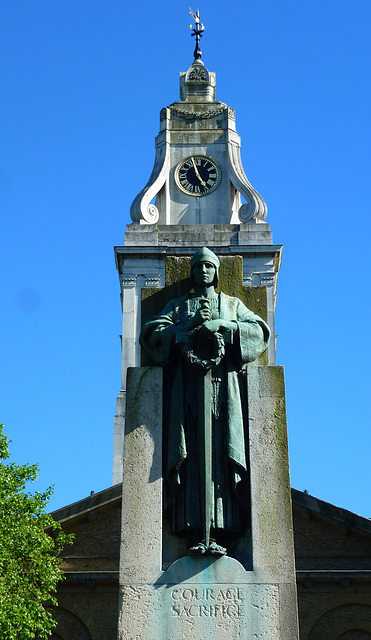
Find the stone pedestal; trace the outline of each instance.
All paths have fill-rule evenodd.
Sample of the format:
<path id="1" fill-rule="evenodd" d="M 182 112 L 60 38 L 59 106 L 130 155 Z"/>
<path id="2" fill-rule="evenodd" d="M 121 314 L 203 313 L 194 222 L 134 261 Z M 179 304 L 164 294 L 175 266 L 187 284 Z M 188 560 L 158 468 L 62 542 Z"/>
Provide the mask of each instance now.
<path id="1" fill-rule="evenodd" d="M 158 368 L 133 368 L 128 370 L 123 491 L 123 506 L 120 575 L 120 601 L 119 640 L 249 640 L 256 637 L 271 640 L 298 640 L 297 612 L 290 488 L 288 462 L 283 371 L 282 367 L 250 365 L 247 370 L 249 415 L 249 451 L 251 484 L 252 558 L 244 563 L 244 549 L 236 549 L 236 557 L 180 557 L 164 571 L 162 504 L 162 370 Z"/>

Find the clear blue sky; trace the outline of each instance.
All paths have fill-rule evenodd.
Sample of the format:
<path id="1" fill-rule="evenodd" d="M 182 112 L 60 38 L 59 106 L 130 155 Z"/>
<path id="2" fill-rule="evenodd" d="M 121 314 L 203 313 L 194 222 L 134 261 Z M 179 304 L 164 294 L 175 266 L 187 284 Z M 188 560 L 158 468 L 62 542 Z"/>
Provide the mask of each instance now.
<path id="1" fill-rule="evenodd" d="M 118 282 L 112 246 L 122 244 L 131 201 L 145 184 L 152 169 L 160 109 L 178 99 L 178 75 L 191 64 L 194 41 L 190 36 L 188 2 L 126 2 L 115 0 L 9 0 L 0 4 L 0 142 L 1 272 L 0 417 L 11 440 L 15 462 L 40 462 L 39 490 L 54 482 L 56 488 L 50 507 L 58 508 L 111 485 L 114 402 L 120 387 L 120 352 L 121 314 Z M 266 200 L 275 243 L 284 245 L 277 300 L 278 364 L 285 364 L 292 486 L 365 516 L 371 516 L 370 413 L 370 179 L 370 53 L 371 1 L 367 0 L 306 1 L 278 0 L 203 1 L 196 6 L 207 29 L 202 40 L 203 62 L 217 74 L 217 98 L 235 108 L 246 175 Z"/>

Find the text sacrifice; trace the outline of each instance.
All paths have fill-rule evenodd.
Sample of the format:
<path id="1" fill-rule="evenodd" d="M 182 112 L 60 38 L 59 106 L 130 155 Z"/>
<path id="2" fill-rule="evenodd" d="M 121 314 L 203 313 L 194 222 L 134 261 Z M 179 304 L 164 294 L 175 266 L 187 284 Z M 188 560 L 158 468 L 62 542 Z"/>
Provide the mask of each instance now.
<path id="1" fill-rule="evenodd" d="M 241 588 L 232 587 L 227 589 L 201 588 L 176 588 L 172 590 L 171 595 L 173 603 L 171 607 L 171 612 L 174 617 L 198 617 L 221 618 L 239 618 L 242 613 L 243 593 Z"/>

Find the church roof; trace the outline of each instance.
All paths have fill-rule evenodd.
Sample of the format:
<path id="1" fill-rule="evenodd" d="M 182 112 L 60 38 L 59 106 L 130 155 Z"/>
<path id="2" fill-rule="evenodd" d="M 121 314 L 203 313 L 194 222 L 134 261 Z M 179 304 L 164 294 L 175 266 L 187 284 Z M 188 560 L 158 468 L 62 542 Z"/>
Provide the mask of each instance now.
<path id="1" fill-rule="evenodd" d="M 350 529 L 356 530 L 371 535 L 371 519 L 356 514 L 340 507 L 334 505 L 296 489 L 292 489 L 292 500 L 293 506 L 298 508 L 303 511 L 315 514 L 318 516 Z M 120 483 L 66 506 L 52 512 L 53 518 L 62 524 L 66 522 L 84 517 L 94 510 L 105 510 L 118 505 L 121 501 L 122 489 L 122 484 Z"/>
<path id="2" fill-rule="evenodd" d="M 62 524 L 69 521 L 82 518 L 94 510 L 100 509 L 101 510 L 116 506 L 121 503 L 122 489 L 122 484 L 120 483 L 96 493 L 92 493 L 90 496 L 54 511 L 51 514 L 54 520 Z"/>
<path id="3" fill-rule="evenodd" d="M 303 511 L 311 512 L 321 517 L 335 522 L 349 529 L 357 530 L 366 533 L 371 534 L 371 519 L 359 515 L 310 495 L 306 493 L 292 488 L 292 499 L 293 505 L 299 508 Z"/>

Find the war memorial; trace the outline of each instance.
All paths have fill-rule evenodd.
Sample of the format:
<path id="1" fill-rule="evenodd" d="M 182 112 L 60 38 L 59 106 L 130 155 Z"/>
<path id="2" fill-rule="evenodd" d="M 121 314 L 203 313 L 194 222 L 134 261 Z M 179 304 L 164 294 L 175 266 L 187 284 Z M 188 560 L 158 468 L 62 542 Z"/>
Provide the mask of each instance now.
<path id="1" fill-rule="evenodd" d="M 119 632 L 119 639 L 178 640 L 257 638 L 293 640 L 298 638 L 294 553 L 285 412 L 283 369 L 275 366 L 274 329 L 275 288 L 280 259 L 280 247 L 273 245 L 264 201 L 248 181 L 240 160 L 240 140 L 236 131 L 234 110 L 215 99 L 215 76 L 202 62 L 199 42 L 203 29 L 197 12 L 193 31 L 196 41 L 193 64 L 180 78 L 180 100 L 161 111 L 155 163 L 149 182 L 133 202 L 124 246 L 115 248 L 123 292 L 123 383 L 125 402 Z"/>
<path id="2" fill-rule="evenodd" d="M 282 247 L 273 243 L 265 202 L 248 180 L 243 169 L 234 109 L 216 100 L 216 77 L 203 63 L 200 42 L 204 29 L 198 13 L 191 12 L 194 59 L 188 70 L 180 74 L 180 99 L 161 110 L 154 165 L 149 181 L 133 200 L 123 246 L 115 247 L 123 315 L 122 344 L 122 377 L 114 428 L 113 486 L 52 514 L 77 537 L 72 551 L 63 563 L 67 579 L 59 591 L 58 626 L 51 640 L 299 640 L 311 640 L 369 640 L 371 636 L 370 521 L 290 488 L 283 367 L 276 365 L 274 316 Z"/>

